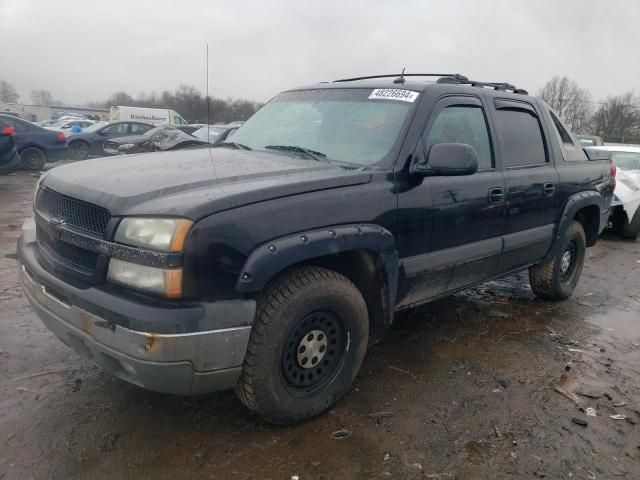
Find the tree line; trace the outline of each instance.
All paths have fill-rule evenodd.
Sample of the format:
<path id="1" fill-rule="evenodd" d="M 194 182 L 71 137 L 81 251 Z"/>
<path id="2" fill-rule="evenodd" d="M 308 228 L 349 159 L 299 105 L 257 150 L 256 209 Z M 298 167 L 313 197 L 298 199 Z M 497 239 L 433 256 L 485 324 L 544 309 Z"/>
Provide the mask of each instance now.
<path id="1" fill-rule="evenodd" d="M 589 91 L 581 87 L 573 80 L 565 76 L 555 76 L 543 86 L 538 95 L 556 111 L 564 123 L 576 134 L 590 134 L 597 135 L 603 138 L 604 142 L 619 143 L 640 143 L 640 99 L 636 98 L 632 91 L 609 97 L 603 102 L 594 102 Z"/>
<path id="2" fill-rule="evenodd" d="M 208 118 L 211 123 L 222 122 L 226 123 L 237 120 L 247 120 L 262 105 L 258 102 L 242 99 L 224 99 L 204 96 L 198 88 L 190 85 L 181 85 L 173 91 L 154 92 L 142 92 L 134 98 L 126 92 L 120 91 L 113 94 L 103 102 L 92 102 L 86 106 L 97 108 L 108 108 L 112 106 L 134 106 L 152 108 L 166 108 L 175 110 L 190 123 L 206 123 Z"/>
<path id="3" fill-rule="evenodd" d="M 154 92 L 143 92 L 134 97 L 123 91 L 116 92 L 103 101 L 91 102 L 83 106 L 95 108 L 109 108 L 113 106 L 133 106 L 151 108 L 168 108 L 176 111 L 191 123 L 206 123 L 208 118 L 211 123 L 222 122 L 226 123 L 237 120 L 247 120 L 262 104 L 250 100 L 229 98 L 225 99 L 204 96 L 198 88 L 190 85 L 181 85 L 173 91 Z M 62 101 L 55 100 L 50 91 L 43 89 L 31 90 L 30 97 L 31 103 L 37 105 L 64 105 Z M 0 101 L 8 103 L 16 103 L 20 97 L 14 86 L 4 80 L 0 80 Z"/>

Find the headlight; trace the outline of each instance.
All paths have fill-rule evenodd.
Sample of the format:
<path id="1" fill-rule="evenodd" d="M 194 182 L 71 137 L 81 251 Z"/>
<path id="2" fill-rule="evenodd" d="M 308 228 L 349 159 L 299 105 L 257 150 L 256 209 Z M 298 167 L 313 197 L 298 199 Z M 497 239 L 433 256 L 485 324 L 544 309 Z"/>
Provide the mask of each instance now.
<path id="1" fill-rule="evenodd" d="M 118 150 L 127 150 L 132 148 L 136 145 L 135 144 L 129 143 L 128 144 L 124 144 L 118 147 Z"/>
<path id="2" fill-rule="evenodd" d="M 164 269 L 146 266 L 132 263 L 113 258 L 110 258 L 107 280 L 109 281 L 139 290 L 162 295 L 169 298 L 179 298 L 182 294 L 182 269 Z"/>
<path id="3" fill-rule="evenodd" d="M 168 252 L 181 252 L 183 251 L 186 238 L 193 222 L 191 220 L 175 218 L 140 218 L 130 217 L 122 220 L 115 234 L 115 241 L 124 244 Z"/>

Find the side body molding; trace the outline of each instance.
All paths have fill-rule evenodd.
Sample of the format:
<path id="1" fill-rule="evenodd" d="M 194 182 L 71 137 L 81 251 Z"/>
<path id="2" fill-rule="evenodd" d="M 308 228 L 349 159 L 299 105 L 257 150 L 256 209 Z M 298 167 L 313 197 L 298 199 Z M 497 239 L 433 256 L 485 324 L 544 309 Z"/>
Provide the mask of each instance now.
<path id="1" fill-rule="evenodd" d="M 568 198 L 562 213 L 558 221 L 558 225 L 556 229 L 552 244 L 544 260 L 551 258 L 556 254 L 558 249 L 562 248 L 561 240 L 564 236 L 571 222 L 579 211 L 584 208 L 594 206 L 601 210 L 603 203 L 601 193 L 592 190 L 578 193 Z M 596 226 L 597 229 L 596 236 L 599 232 L 600 215 L 598 215 L 598 223 Z"/>
<path id="2" fill-rule="evenodd" d="M 357 250 L 364 250 L 376 253 L 379 259 L 378 270 L 385 278 L 389 305 L 393 308 L 396 299 L 399 263 L 393 235 L 386 229 L 374 224 L 358 224 L 356 225 L 340 225 L 289 235 L 269 241 L 255 249 L 247 259 L 236 283 L 236 291 L 241 292 L 255 292 L 261 290 L 274 275 L 292 265 L 323 256 Z"/>

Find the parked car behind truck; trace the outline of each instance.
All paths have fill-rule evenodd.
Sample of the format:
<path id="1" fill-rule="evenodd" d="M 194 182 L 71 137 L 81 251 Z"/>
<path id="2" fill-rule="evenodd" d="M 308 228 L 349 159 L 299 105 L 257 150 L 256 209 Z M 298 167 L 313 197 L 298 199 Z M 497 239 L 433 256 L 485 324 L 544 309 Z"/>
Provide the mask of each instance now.
<path id="1" fill-rule="evenodd" d="M 614 182 L 611 160 L 590 160 L 547 105 L 511 85 L 474 82 L 456 74 L 433 82 L 407 80 L 408 76 L 345 80 L 294 89 L 278 94 L 235 132 L 232 141 L 219 148 L 175 151 L 83 163 L 51 170 L 40 182 L 35 203 L 36 230 L 24 232 L 18 246 L 23 291 L 45 324 L 66 344 L 120 378 L 152 390 L 189 395 L 234 387 L 244 405 L 271 422 L 285 424 L 301 421 L 328 409 L 348 390 L 363 361 L 371 332 L 390 326 L 398 312 L 507 273 L 528 268 L 532 290 L 544 299 L 561 300 L 571 295 L 581 275 L 587 247 L 594 245 L 608 218 Z"/>
<path id="2" fill-rule="evenodd" d="M 16 147 L 21 157 L 21 167 L 30 170 L 39 170 L 48 162 L 56 162 L 67 158 L 67 148 L 65 136 L 62 132 L 57 132 L 45 129 L 34 124 L 10 115 L 0 114 L 0 129 L 11 127 L 14 131 L 14 139 Z"/>
<path id="3" fill-rule="evenodd" d="M 600 146 L 593 149 L 610 152 L 614 163 L 618 167 L 618 172 L 612 207 L 611 220 L 614 231 L 626 239 L 635 240 L 640 236 L 640 147 L 629 145 L 621 145 L 617 146 Z"/>
<path id="4" fill-rule="evenodd" d="M 76 134 L 67 139 L 70 159 L 82 160 L 86 159 L 90 156 L 101 156 L 105 155 L 103 146 L 106 141 L 121 137 L 133 135 L 141 135 L 155 127 L 153 125 L 141 122 L 111 122 L 109 123 L 99 124 L 89 127 L 79 134 Z"/>

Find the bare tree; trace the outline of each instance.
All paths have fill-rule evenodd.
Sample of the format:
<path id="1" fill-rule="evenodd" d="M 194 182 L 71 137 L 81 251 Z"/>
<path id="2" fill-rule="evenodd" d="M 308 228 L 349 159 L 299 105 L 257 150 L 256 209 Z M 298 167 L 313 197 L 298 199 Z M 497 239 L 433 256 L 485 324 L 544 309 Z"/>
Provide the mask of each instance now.
<path id="1" fill-rule="evenodd" d="M 106 106 L 129 106 L 134 105 L 134 100 L 130 95 L 123 91 L 120 91 L 113 94 L 109 97 L 105 103 Z"/>
<path id="2" fill-rule="evenodd" d="M 51 92 L 47 90 L 43 89 L 37 89 L 35 90 L 31 90 L 30 97 L 32 101 L 35 105 L 45 106 L 46 105 L 51 105 L 53 102 L 53 98 Z"/>
<path id="3" fill-rule="evenodd" d="M 605 103 L 601 105 L 595 113 L 593 119 L 593 130 L 595 134 L 601 136 L 604 141 L 623 143 L 629 139 L 629 135 L 632 131 L 640 126 L 640 110 L 634 100 L 633 92 L 628 92 L 621 95 L 612 97 L 608 97 Z"/>
<path id="4" fill-rule="evenodd" d="M 538 95 L 554 109 L 560 117 L 563 122 L 573 131 L 577 133 L 586 133 L 590 128 L 592 110 L 590 104 L 591 100 L 591 96 L 588 90 L 582 88 L 574 81 L 565 76 L 553 76 L 540 91 Z"/>
<path id="5" fill-rule="evenodd" d="M 18 100 L 20 96 L 16 91 L 13 85 L 3 80 L 0 83 L 0 101 L 8 103 L 14 103 Z"/>

